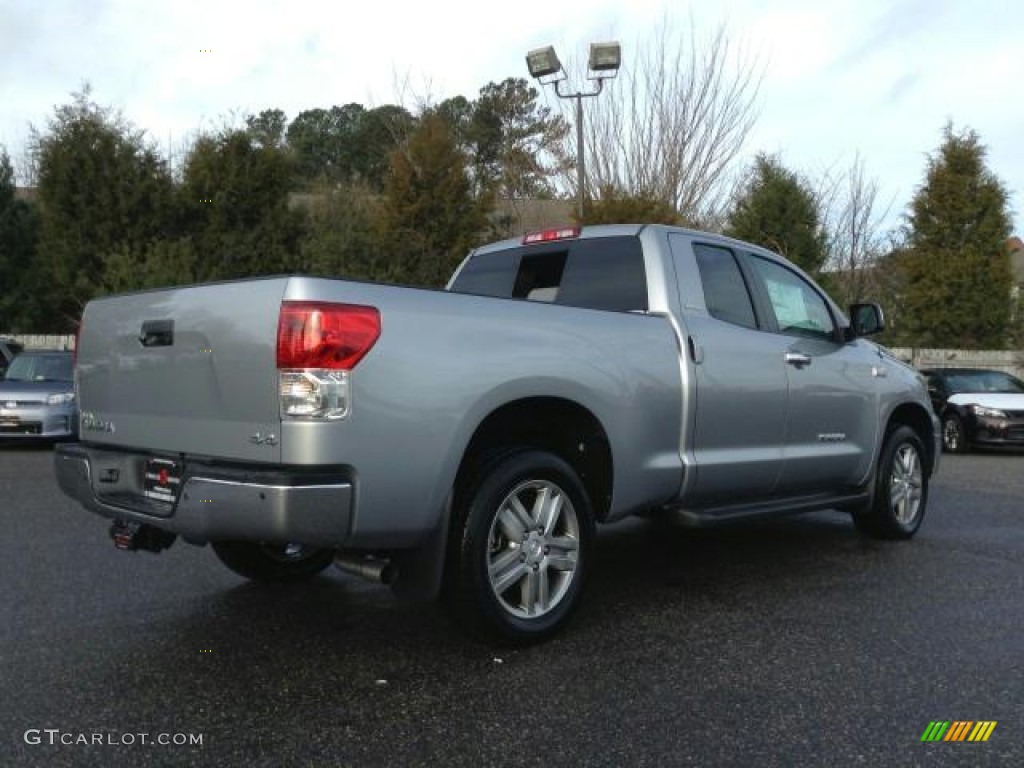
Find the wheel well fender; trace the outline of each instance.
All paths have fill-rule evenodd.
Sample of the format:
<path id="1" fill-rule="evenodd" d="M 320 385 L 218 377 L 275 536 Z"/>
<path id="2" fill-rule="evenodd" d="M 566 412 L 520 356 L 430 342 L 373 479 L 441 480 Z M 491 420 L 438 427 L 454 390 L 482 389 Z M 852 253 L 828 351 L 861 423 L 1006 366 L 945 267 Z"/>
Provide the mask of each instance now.
<path id="1" fill-rule="evenodd" d="M 549 451 L 568 463 L 579 476 L 587 494 L 597 520 L 604 520 L 610 508 L 613 488 L 613 458 L 607 434 L 597 417 L 585 407 L 568 399 L 553 397 L 529 397 L 505 404 L 492 411 L 479 423 L 463 453 L 454 484 L 456 507 L 461 493 L 471 488 L 488 464 L 506 451 L 518 448 L 533 448 Z"/>
<path id="2" fill-rule="evenodd" d="M 931 411 L 916 403 L 905 403 L 896 407 L 890 416 L 884 433 L 887 435 L 895 428 L 902 425 L 908 426 L 917 433 L 924 447 L 926 472 L 930 475 L 935 465 L 935 429 Z"/>

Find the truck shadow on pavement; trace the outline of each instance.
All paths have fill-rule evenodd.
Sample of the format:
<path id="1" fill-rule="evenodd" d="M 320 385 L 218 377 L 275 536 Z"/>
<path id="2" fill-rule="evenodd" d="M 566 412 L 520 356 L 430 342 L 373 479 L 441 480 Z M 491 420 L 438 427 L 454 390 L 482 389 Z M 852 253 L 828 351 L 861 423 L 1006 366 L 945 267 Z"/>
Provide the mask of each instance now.
<path id="1" fill-rule="evenodd" d="M 170 657 L 183 663 L 192 654 L 229 687 L 248 669 L 304 677 L 333 669 L 357 669 L 355 678 L 372 687 L 380 680 L 403 679 L 415 666 L 428 665 L 442 681 L 446 676 L 443 666 L 451 661 L 482 663 L 506 653 L 545 656 L 553 646 L 585 646 L 600 637 L 617 634 L 655 614 L 676 613 L 688 623 L 700 619 L 702 614 L 743 607 L 842 578 L 868 568 L 865 558 L 874 559 L 894 547 L 860 539 L 846 515 L 822 513 L 732 530 L 700 531 L 677 529 L 652 521 L 632 521 L 600 531 L 585 599 L 574 621 L 558 636 L 547 643 L 515 651 L 465 637 L 439 606 L 398 603 L 389 590 L 331 570 L 307 584 L 282 586 L 245 583 L 198 599 L 191 614 L 166 620 L 154 632 L 159 641 L 146 656 L 163 666 Z M 360 663 L 385 657 L 381 663 Z"/>

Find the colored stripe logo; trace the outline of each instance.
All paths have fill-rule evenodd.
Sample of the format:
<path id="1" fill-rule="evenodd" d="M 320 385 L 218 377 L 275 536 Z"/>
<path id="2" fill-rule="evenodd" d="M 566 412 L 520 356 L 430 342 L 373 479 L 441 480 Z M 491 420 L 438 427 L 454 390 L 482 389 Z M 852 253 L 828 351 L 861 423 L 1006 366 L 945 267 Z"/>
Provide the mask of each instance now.
<path id="1" fill-rule="evenodd" d="M 948 741 L 961 742 L 965 741 L 976 742 L 988 741 L 998 721 L 931 721 L 921 737 L 921 742 L 929 742 Z"/>

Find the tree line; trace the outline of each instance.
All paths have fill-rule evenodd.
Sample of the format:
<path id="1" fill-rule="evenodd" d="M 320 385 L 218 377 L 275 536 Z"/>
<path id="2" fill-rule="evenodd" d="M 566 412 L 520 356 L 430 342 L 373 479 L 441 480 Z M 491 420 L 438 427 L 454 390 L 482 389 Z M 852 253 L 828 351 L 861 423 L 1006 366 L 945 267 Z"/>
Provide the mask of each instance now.
<path id="1" fill-rule="evenodd" d="M 87 87 L 55 111 L 44 128 L 31 130 L 29 151 L 35 183 L 33 200 L 15 199 L 14 174 L 9 155 L 0 147 L 0 328 L 58 333 L 74 327 L 85 303 L 94 296 L 130 290 L 257 275 L 296 272 L 439 286 L 473 245 L 506 234 L 508 223 L 492 215 L 496 196 L 549 197 L 555 193 L 552 178 L 559 168 L 558 143 L 568 129 L 563 119 L 538 102 L 537 91 L 520 78 L 482 87 L 477 99 L 454 98 L 414 113 L 395 105 L 368 109 L 358 104 L 304 111 L 288 122 L 282 110 L 270 109 L 194 138 L 177 173 L 149 139 L 119 113 L 94 101 Z"/>
<path id="2" fill-rule="evenodd" d="M 440 287 L 472 246 L 511 234 L 511 222 L 496 213 L 499 200 L 573 198 L 575 148 L 567 116 L 544 105 L 536 88 L 520 77 L 482 87 L 474 98 L 457 97 L 419 107 L 346 105 L 306 110 L 292 118 L 273 108 L 194 136 L 176 167 L 123 114 L 95 102 L 87 86 L 30 133 L 29 162 L 35 198 L 16 199 L 12 162 L 0 146 L 0 330 L 64 333 L 74 328 L 86 301 L 108 293 L 239 277 L 294 272 Z M 986 164 L 986 150 L 976 132 L 947 125 L 898 230 L 883 229 L 889 213 L 859 155 L 848 168 L 811 177 L 786 167 L 779 155 L 758 154 L 737 175 L 736 162 L 752 125 L 760 72 L 749 60 L 737 59 L 723 27 L 707 40 L 661 33 L 657 45 L 644 45 L 623 68 L 623 86 L 588 105 L 587 222 L 662 222 L 696 226 L 760 244 L 789 258 L 817 278 L 840 303 L 878 298 L 890 312 L 888 343 L 934 346 L 997 347 L 1024 342 L 1020 311 L 1015 311 L 1007 245 L 1010 229 L 1007 190 Z"/>

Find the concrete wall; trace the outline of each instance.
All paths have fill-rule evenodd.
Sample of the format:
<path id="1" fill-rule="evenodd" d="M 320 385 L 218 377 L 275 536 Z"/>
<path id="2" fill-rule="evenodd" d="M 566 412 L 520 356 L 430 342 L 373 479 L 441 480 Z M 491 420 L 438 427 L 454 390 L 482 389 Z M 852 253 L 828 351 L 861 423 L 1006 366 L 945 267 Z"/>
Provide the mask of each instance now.
<path id="1" fill-rule="evenodd" d="M 1024 350 L 997 351 L 989 350 L 963 350 L 912 348 L 890 348 L 891 352 L 899 358 L 919 368 L 936 367 L 965 368 L 981 368 L 1005 371 L 1024 379 Z"/>
<path id="2" fill-rule="evenodd" d="M 75 335 L 49 335 L 27 334 L 6 334 L 0 333 L 0 338 L 5 338 L 12 339 L 21 343 L 27 348 L 42 349 L 52 349 L 57 350 L 74 349 L 75 343 Z"/>

